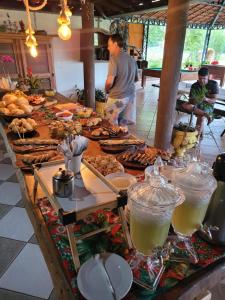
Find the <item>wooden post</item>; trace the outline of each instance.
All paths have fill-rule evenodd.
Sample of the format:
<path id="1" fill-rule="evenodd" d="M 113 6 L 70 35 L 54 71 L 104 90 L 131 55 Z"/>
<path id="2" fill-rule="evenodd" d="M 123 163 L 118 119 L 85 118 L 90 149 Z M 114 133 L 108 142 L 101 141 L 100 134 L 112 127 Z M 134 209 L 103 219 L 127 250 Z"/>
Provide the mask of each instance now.
<path id="1" fill-rule="evenodd" d="M 168 18 L 164 48 L 163 67 L 160 82 L 160 89 L 155 136 L 155 146 L 161 149 L 168 149 L 170 146 L 171 138 L 174 122 L 174 117 L 179 79 L 180 79 L 180 72 L 183 50 L 186 30 L 188 9 L 189 7 L 189 0 L 169 0 L 168 9 Z"/>
<path id="2" fill-rule="evenodd" d="M 86 0 L 84 4 L 82 1 L 82 20 L 81 43 L 81 60 L 83 61 L 84 81 L 84 92 L 86 101 L 85 105 L 89 107 L 95 108 L 95 73 L 94 50 L 94 4 Z"/>

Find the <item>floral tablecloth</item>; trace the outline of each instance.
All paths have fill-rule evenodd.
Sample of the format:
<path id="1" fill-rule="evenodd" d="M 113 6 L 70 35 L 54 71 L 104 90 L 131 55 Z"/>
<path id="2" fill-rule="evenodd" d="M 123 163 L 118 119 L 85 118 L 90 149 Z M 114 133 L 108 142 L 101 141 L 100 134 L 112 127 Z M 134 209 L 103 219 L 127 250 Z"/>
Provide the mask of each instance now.
<path id="1" fill-rule="evenodd" d="M 113 252 L 118 254 L 129 260 L 132 254 L 129 251 L 123 237 L 120 224 L 118 224 L 118 216 L 116 211 L 104 210 L 99 210 L 87 216 L 85 219 L 74 224 L 74 233 L 76 237 L 78 237 L 89 232 L 109 225 L 110 224 L 114 225 L 109 233 L 102 233 L 90 238 L 78 242 L 77 245 L 80 256 L 81 263 L 82 263 L 95 254 L 105 251 L 109 252 Z M 139 299 L 153 300 L 155 296 L 175 285 L 181 280 L 188 276 L 200 268 L 205 267 L 219 258 L 225 256 L 225 248 L 212 246 L 198 237 L 197 235 L 193 235 L 192 241 L 199 258 L 199 261 L 197 265 L 181 262 L 167 262 L 166 269 L 161 279 L 157 290 L 153 292 L 143 288 L 138 288 L 132 289 L 130 293 L 134 294 Z M 64 270 L 76 299 L 83 299 L 78 290 L 76 278 L 77 275 L 74 266 L 68 239 L 66 229 L 62 224 L 47 198 L 38 199 L 38 204 L 43 216 L 51 236 L 62 259 Z M 135 278 L 144 283 L 148 282 L 148 273 L 144 268 L 133 270 L 134 279 Z M 125 299 L 129 299 L 129 293 Z"/>

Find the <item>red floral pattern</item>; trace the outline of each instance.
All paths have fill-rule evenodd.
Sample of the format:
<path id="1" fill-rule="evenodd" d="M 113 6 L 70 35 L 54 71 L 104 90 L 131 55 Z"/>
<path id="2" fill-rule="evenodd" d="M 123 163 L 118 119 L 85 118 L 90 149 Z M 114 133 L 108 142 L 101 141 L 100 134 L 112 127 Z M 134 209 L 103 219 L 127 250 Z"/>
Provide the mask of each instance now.
<path id="1" fill-rule="evenodd" d="M 112 224 L 116 223 L 111 229 L 111 233 L 102 233 L 93 237 L 80 241 L 78 245 L 78 251 L 80 255 L 81 264 L 96 253 L 104 251 L 114 252 L 119 254 L 129 261 L 131 261 L 133 257 L 133 252 L 128 251 L 121 229 L 121 224 L 118 224 L 118 216 L 115 211 L 105 210 L 98 210 L 88 216 L 83 220 L 74 225 L 74 233 L 76 237 L 94 230 Z M 225 248 L 213 246 L 202 240 L 197 235 L 193 235 L 192 242 L 199 257 L 199 263 L 193 267 L 191 264 L 173 262 L 169 261 L 167 264 L 166 270 L 161 279 L 158 288 L 156 292 L 152 292 L 143 288 L 135 289 L 135 294 L 138 299 L 146 299 L 150 300 L 167 289 L 175 285 L 181 280 L 193 273 L 198 269 L 211 263 L 225 255 Z M 56 213 L 47 199 L 48 198 L 41 198 L 38 202 L 41 211 L 49 231 L 54 242 L 61 257 L 65 272 L 76 299 L 82 299 L 82 297 L 79 293 L 76 278 L 76 273 L 73 262 L 66 231 L 58 218 Z M 133 269 L 134 278 L 147 283 L 149 279 L 148 273 L 144 264 L 140 267 L 142 268 Z M 180 252 L 185 251 L 181 249 Z M 129 299 L 129 296 L 125 298 Z"/>

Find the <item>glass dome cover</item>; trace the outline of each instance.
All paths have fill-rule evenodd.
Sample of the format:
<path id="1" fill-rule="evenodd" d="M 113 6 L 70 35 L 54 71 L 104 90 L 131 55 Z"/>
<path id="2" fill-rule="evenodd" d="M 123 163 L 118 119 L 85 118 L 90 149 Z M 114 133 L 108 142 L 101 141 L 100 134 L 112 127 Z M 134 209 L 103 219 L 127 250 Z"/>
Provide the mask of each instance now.
<path id="1" fill-rule="evenodd" d="M 199 162 L 191 162 L 187 167 L 182 169 L 183 170 L 177 171 L 177 170 L 173 172 L 173 182 L 177 184 L 180 187 L 184 189 L 190 189 L 202 191 L 210 191 L 216 188 L 216 180 L 213 176 L 212 174 L 212 170 L 209 168 L 208 164 Z"/>
<path id="2" fill-rule="evenodd" d="M 180 188 L 178 188 L 173 185 L 168 183 L 165 177 L 156 174 L 152 174 L 147 182 L 137 183 L 131 186 L 128 190 L 128 198 L 133 201 L 137 204 L 143 207 L 150 208 L 158 208 L 156 207 L 166 208 L 171 206 L 173 207 L 180 203 L 184 201 L 184 197 L 183 193 Z"/>

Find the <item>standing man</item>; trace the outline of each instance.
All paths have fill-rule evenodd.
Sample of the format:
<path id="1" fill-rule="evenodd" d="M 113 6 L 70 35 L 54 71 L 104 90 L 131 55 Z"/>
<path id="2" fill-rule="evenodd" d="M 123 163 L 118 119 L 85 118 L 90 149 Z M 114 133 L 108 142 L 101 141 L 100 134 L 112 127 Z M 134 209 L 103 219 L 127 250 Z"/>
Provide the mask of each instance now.
<path id="1" fill-rule="evenodd" d="M 203 134 L 204 124 L 204 120 L 207 118 L 208 124 L 212 122 L 213 118 L 214 103 L 215 103 L 217 97 L 219 92 L 219 88 L 217 82 L 213 80 L 209 80 L 209 73 L 207 67 L 201 67 L 198 72 L 198 81 L 192 84 L 190 91 L 189 98 L 189 103 L 185 103 L 182 105 L 185 110 L 189 112 L 193 112 L 197 117 L 196 128 L 198 131 L 201 138 Z"/>
<path id="2" fill-rule="evenodd" d="M 125 125 L 133 123 L 136 123 L 136 115 L 135 82 L 138 81 L 137 65 L 135 60 L 127 53 L 123 51 L 124 42 L 121 36 L 117 34 L 109 36 L 108 45 L 108 49 L 110 53 L 110 57 L 108 70 L 108 74 L 105 86 L 106 93 L 109 93 L 107 102 L 105 110 L 106 117 L 112 124 L 117 125 Z"/>

